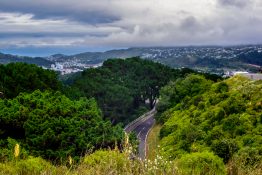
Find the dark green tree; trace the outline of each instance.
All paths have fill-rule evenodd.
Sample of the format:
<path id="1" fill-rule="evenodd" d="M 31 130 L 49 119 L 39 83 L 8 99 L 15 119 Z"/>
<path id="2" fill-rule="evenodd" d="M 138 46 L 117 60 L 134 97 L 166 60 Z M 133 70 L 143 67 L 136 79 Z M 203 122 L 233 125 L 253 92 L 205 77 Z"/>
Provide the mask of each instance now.
<path id="1" fill-rule="evenodd" d="M 58 80 L 57 78 L 57 74 L 53 71 L 47 70 L 45 70 L 35 65 L 31 65 L 24 63 L 10 63 L 12 64 L 4 65 L 0 65 L 0 92 L 2 92 L 6 98 L 13 98 L 17 96 L 20 92 L 32 92 L 37 89 L 42 90 L 60 90 L 61 88 L 61 84 Z"/>

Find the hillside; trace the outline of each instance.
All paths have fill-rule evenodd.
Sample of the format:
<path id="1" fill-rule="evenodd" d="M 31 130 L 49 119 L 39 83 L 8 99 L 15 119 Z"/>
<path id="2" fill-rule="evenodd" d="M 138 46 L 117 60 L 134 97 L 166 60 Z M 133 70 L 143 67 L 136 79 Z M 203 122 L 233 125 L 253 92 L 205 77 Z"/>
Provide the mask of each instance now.
<path id="1" fill-rule="evenodd" d="M 102 62 L 110 58 L 126 58 L 131 57 L 138 56 L 145 59 L 151 60 L 162 63 L 169 66 L 176 68 L 185 67 L 198 70 L 205 72 L 210 72 L 220 74 L 226 73 L 228 71 L 243 71 L 258 72 L 262 64 L 262 47 L 258 45 L 259 46 L 241 46 L 221 47 L 217 46 L 203 47 L 163 47 L 133 48 L 117 50 L 113 50 L 104 52 L 88 52 L 70 56 L 61 55 L 57 56 L 57 55 L 46 58 L 49 60 L 55 61 L 65 65 L 71 64 L 72 65 L 80 63 L 87 66 L 91 64 L 97 64 Z"/>
<path id="2" fill-rule="evenodd" d="M 261 129 L 262 123 L 262 107 L 261 103 L 262 99 L 262 81 L 252 81 L 244 77 L 238 76 L 219 82 L 215 83 L 200 76 L 196 75 L 190 75 L 184 79 L 171 82 L 161 90 L 160 97 L 160 101 L 158 105 L 158 111 L 164 111 L 157 119 L 163 126 L 160 132 L 160 140 L 161 154 L 170 160 L 179 159 L 187 156 L 187 158 L 193 157 L 195 153 L 204 154 L 207 152 L 214 154 L 222 159 L 226 165 L 241 169 L 248 169 L 251 167 L 255 168 L 261 165 L 262 159 L 262 133 Z"/>
<path id="3" fill-rule="evenodd" d="M 112 58 L 126 58 L 139 56 L 139 57 L 157 62 L 176 68 L 186 67 L 204 72 L 209 72 L 223 75 L 229 71 L 243 71 L 256 72 L 261 71 L 262 61 L 262 45 L 253 45 L 251 46 L 221 46 L 177 47 L 141 47 L 115 50 L 111 50 L 104 52 L 87 52 L 74 55 L 69 55 L 57 54 L 43 58 L 38 58 L 22 57 L 0 54 L 0 63 L 7 63 L 16 61 L 36 64 L 50 68 L 50 65 L 56 63 L 64 67 L 57 70 L 62 72 L 65 70 L 70 73 L 76 71 L 80 71 L 90 67 L 96 67 L 101 65 L 106 60 Z"/>
<path id="4" fill-rule="evenodd" d="M 18 62 L 22 62 L 30 64 L 35 64 L 39 66 L 44 67 L 50 68 L 52 66 L 50 65 L 54 63 L 55 62 L 53 62 L 41 57 L 36 57 L 32 58 L 34 57 L 17 56 L 9 54 L 4 54 L 0 52 L 0 64 L 5 64 Z"/>

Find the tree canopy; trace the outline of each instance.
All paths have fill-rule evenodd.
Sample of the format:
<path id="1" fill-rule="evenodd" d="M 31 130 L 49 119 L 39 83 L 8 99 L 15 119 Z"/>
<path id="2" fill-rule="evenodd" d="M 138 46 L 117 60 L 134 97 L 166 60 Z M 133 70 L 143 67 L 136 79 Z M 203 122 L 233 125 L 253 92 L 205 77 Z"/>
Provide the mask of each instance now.
<path id="1" fill-rule="evenodd" d="M 69 155 L 73 157 L 82 155 L 89 151 L 100 148 L 111 146 L 120 141 L 124 133 L 119 125 L 113 127 L 109 121 L 104 121 L 101 116 L 101 112 L 98 108 L 94 99 L 90 99 L 82 98 L 77 101 L 72 101 L 59 92 L 41 92 L 38 90 L 31 94 L 23 93 L 13 99 L 7 100 L 0 100 L 0 140 L 1 146 L 6 145 L 9 137 L 15 139 L 23 145 L 32 155 L 41 156 L 50 159 L 65 158 Z"/>
<path id="2" fill-rule="evenodd" d="M 0 90 L 6 98 L 13 98 L 17 96 L 20 92 L 32 92 L 37 89 L 42 90 L 48 90 L 46 89 L 54 90 L 58 90 L 61 88 L 61 84 L 59 80 L 57 79 L 57 75 L 54 71 L 46 70 L 43 69 L 35 65 L 31 65 L 24 63 L 9 63 L 11 64 L 3 65 L 0 64 Z"/>

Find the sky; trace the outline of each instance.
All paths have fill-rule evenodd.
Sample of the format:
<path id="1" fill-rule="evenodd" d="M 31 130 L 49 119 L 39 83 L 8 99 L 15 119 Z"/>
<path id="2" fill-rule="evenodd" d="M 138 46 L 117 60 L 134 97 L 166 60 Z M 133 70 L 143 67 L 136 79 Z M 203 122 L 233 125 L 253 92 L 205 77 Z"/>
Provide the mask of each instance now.
<path id="1" fill-rule="evenodd" d="M 134 47 L 169 46 L 208 45 L 227 45 L 250 44 L 262 44 L 262 0 L 0 0 L 0 52 L 33 56 L 40 56 L 58 53 L 71 54 L 89 51 L 103 51 L 111 49 Z"/>

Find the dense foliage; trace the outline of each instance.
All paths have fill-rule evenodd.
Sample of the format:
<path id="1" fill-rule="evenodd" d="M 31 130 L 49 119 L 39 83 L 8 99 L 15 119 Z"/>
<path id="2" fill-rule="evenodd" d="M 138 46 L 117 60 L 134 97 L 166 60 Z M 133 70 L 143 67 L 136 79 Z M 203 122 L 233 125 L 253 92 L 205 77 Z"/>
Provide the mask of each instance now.
<path id="1" fill-rule="evenodd" d="M 77 100 L 71 100 L 56 90 L 61 90 L 62 86 L 55 72 L 43 69 L 33 65 L 29 65 L 22 63 L 13 63 L 6 65 L 0 65 L 0 90 L 1 94 L 0 105 L 0 158 L 5 159 L 9 157 L 15 143 L 20 142 L 23 146 L 25 154 L 35 155 L 50 159 L 64 158 L 68 156 L 77 157 L 95 149 L 114 146 L 116 142 L 120 144 L 123 132 L 120 126 L 111 127 L 111 122 L 103 120 L 101 110 L 97 107 L 95 99 L 81 98 Z"/>
<path id="2" fill-rule="evenodd" d="M 175 70 L 161 64 L 138 58 L 130 58 L 126 59 L 112 59 L 105 61 L 102 67 L 95 69 L 88 69 L 83 72 L 82 75 L 75 79 L 71 89 L 67 89 L 69 96 L 74 97 L 83 95 L 89 98 L 94 97 L 97 101 L 103 112 L 105 117 L 110 119 L 114 123 L 122 122 L 126 124 L 127 122 L 132 120 L 139 115 L 140 111 L 144 112 L 146 107 L 153 108 L 159 95 L 160 88 L 168 83 L 172 79 L 183 76 L 185 74 L 192 71 L 187 69 L 185 70 Z"/>
<path id="3" fill-rule="evenodd" d="M 31 154 L 51 159 L 60 158 L 64 158 L 71 154 L 72 157 L 82 155 L 91 150 L 104 147 L 113 146 L 116 142 L 120 142 L 122 135 L 122 129 L 118 126 L 112 127 L 110 121 L 102 121 L 101 112 L 97 107 L 96 102 L 92 99 L 88 100 L 84 98 L 77 101 L 72 101 L 60 93 L 59 92 L 55 93 L 35 91 L 31 94 L 21 94 L 17 97 L 11 100 L 0 100 L 0 140 L 3 147 L 7 142 L 8 137 L 15 139 L 23 145 Z"/>
<path id="4" fill-rule="evenodd" d="M 0 63 L 0 92 L 2 92 L 6 98 L 11 98 L 15 97 L 21 92 L 31 92 L 37 89 L 42 90 L 50 89 L 54 90 L 58 90 L 61 88 L 61 84 L 58 80 L 57 78 L 57 74 L 54 72 L 49 70 L 45 70 L 35 65 L 30 65 L 23 63 L 13 63 L 6 65 L 1 65 Z"/>
<path id="5" fill-rule="evenodd" d="M 213 153 L 222 158 L 225 163 L 233 159 L 241 160 L 246 165 L 253 165 L 262 161 L 262 81 L 253 81 L 240 76 L 231 78 L 220 82 L 215 83 L 198 75 L 190 75 L 185 78 L 170 83 L 161 90 L 161 97 L 159 107 L 162 110 L 166 110 L 158 119 L 158 121 L 164 123 L 160 133 L 161 141 L 161 145 L 163 149 L 163 154 L 171 159 L 178 158 L 186 154 L 208 151 Z"/>

